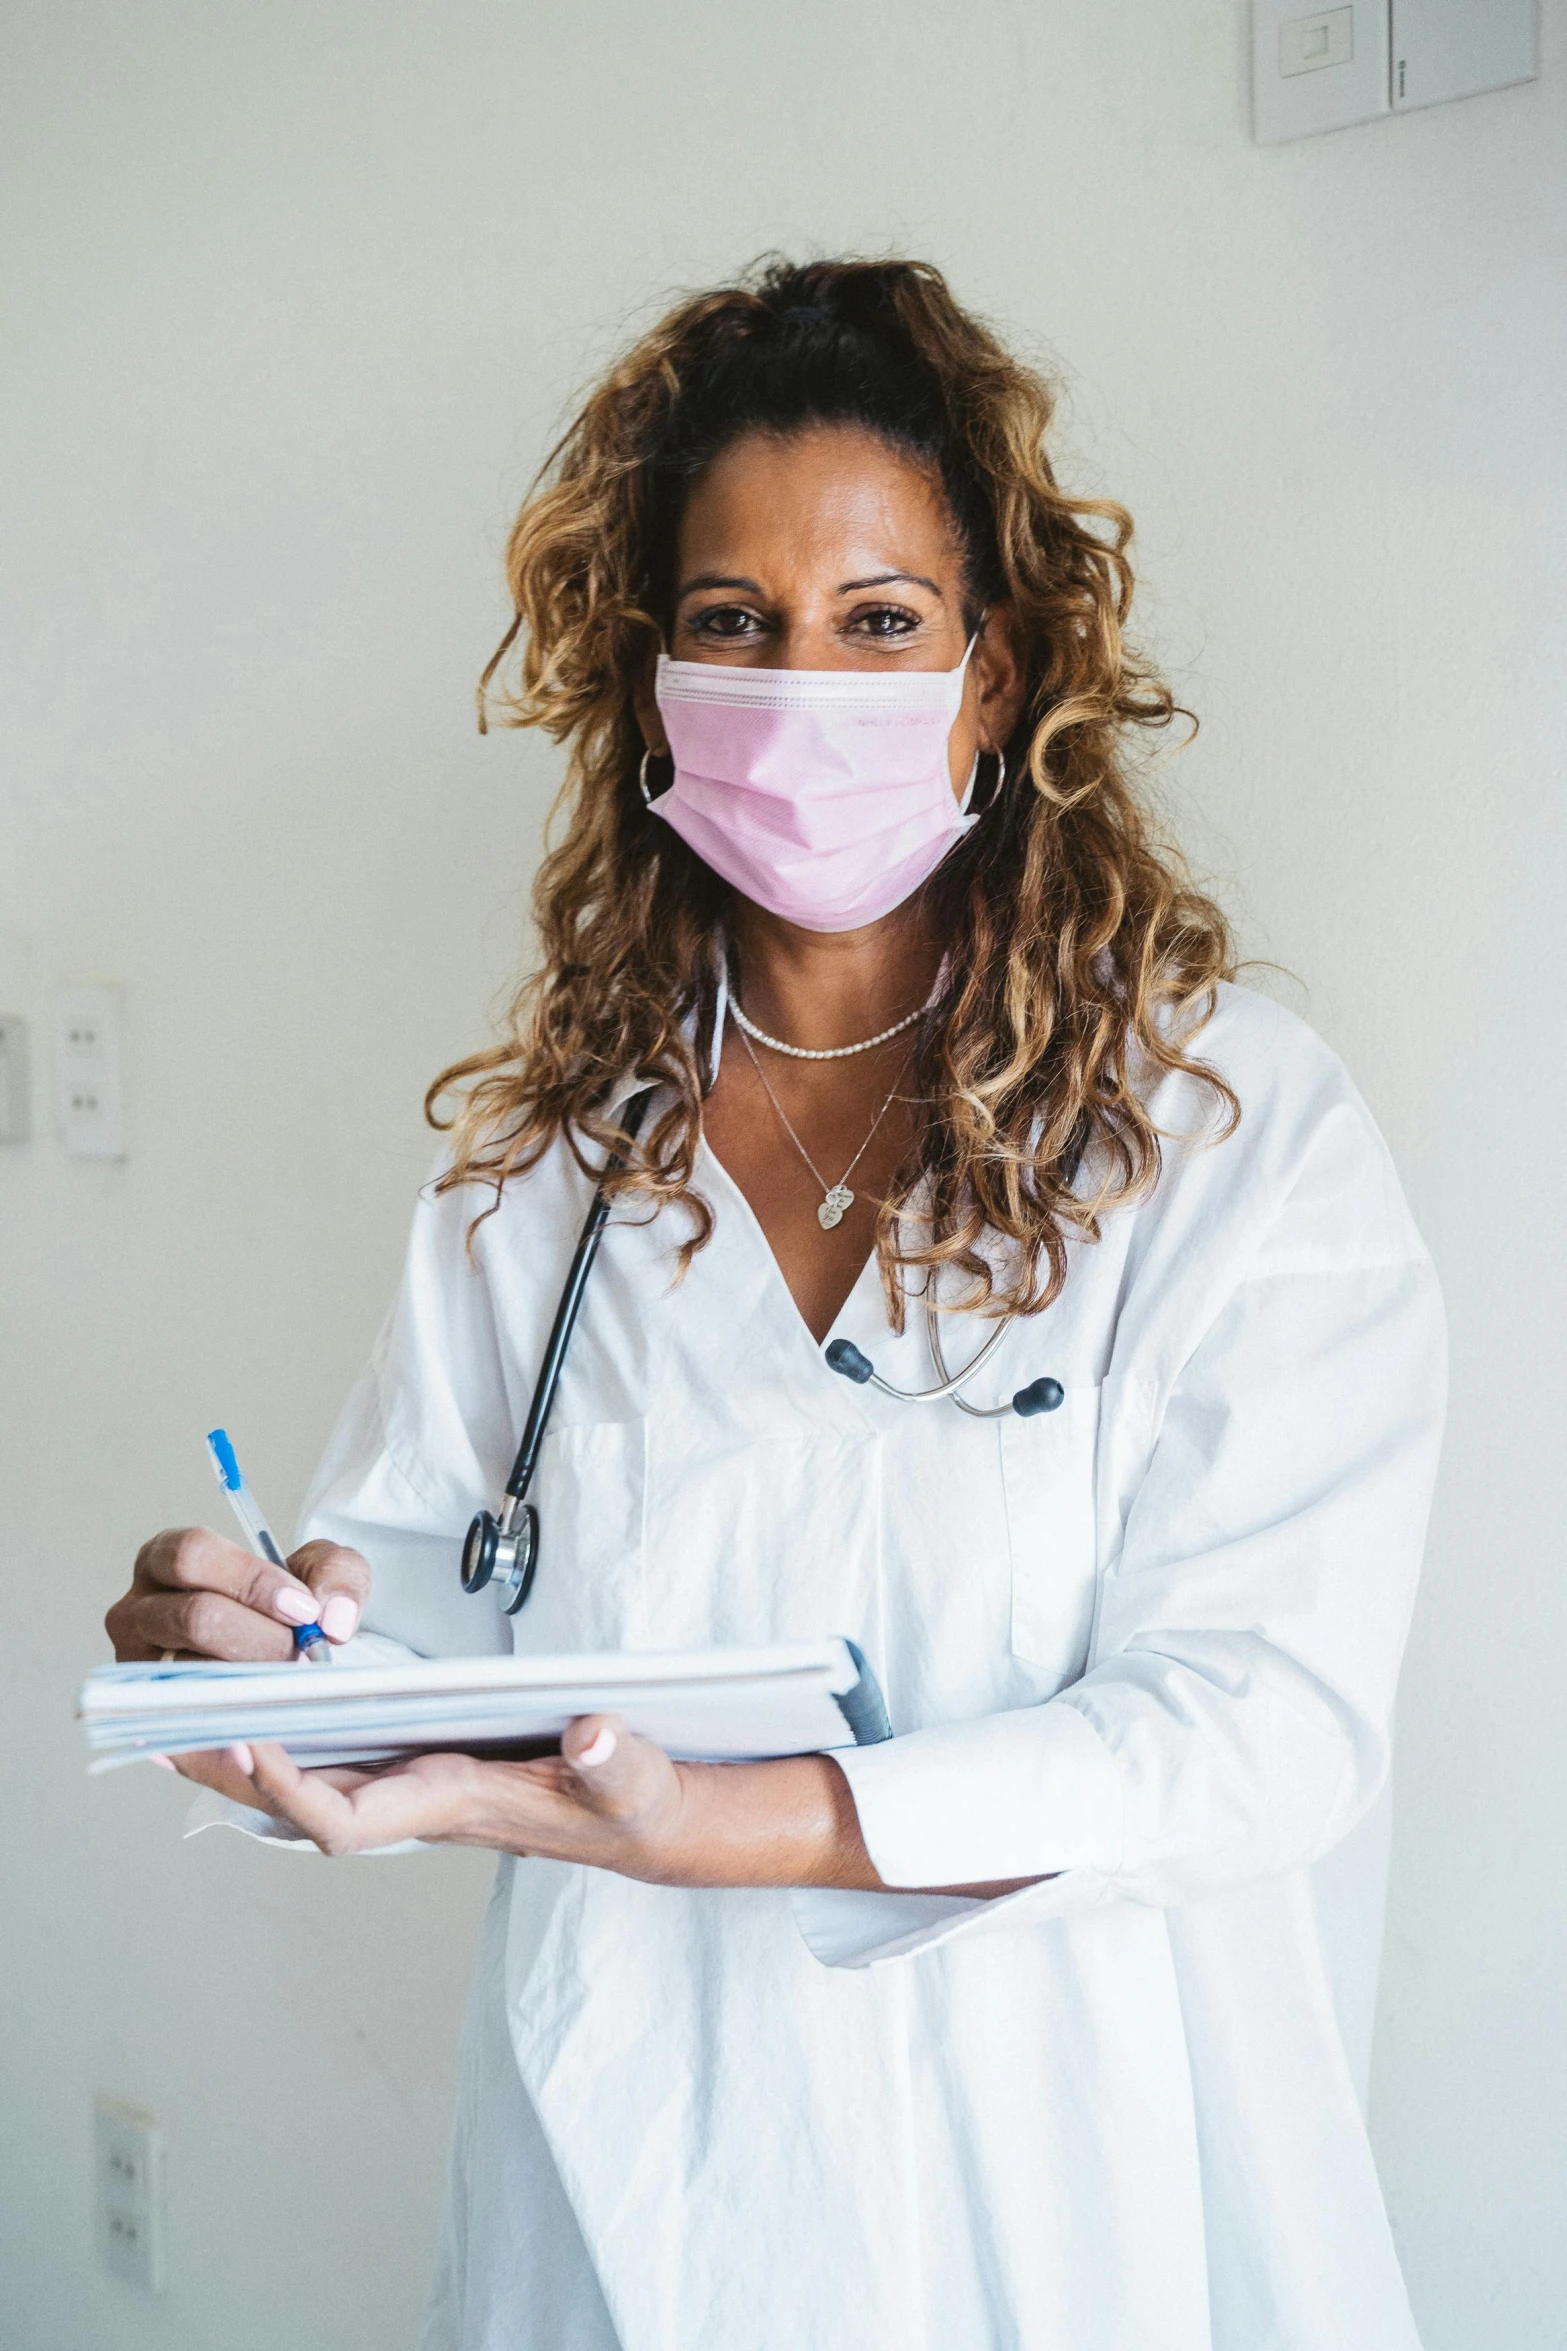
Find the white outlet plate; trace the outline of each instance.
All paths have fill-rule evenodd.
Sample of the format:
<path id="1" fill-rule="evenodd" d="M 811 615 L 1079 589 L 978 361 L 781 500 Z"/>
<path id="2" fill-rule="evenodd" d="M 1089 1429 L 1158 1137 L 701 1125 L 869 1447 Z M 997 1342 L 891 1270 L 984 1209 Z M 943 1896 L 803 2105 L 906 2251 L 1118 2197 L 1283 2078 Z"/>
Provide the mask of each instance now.
<path id="1" fill-rule="evenodd" d="M 116 986 L 100 985 L 64 990 L 57 999 L 57 1095 L 60 1132 L 67 1155 L 80 1158 L 118 1159 L 125 1155 L 121 1058 L 121 992 Z"/>
<path id="2" fill-rule="evenodd" d="M 26 1143 L 31 1135 L 31 1107 L 27 1028 L 25 1020 L 16 1016 L 0 1016 L 0 1143 Z"/>
<path id="3" fill-rule="evenodd" d="M 111 2274 L 144 2291 L 157 2294 L 163 2287 L 163 2173 L 161 2133 L 152 2117 L 102 2097 L 95 2104 L 95 2230 L 100 2260 Z"/>

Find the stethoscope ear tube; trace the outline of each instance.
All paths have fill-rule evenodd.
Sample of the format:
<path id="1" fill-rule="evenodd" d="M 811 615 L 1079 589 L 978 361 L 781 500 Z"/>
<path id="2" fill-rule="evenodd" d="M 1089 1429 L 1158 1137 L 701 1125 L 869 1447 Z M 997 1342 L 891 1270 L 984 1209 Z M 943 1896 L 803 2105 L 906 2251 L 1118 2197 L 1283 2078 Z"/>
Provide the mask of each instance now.
<path id="1" fill-rule="evenodd" d="M 539 1514 L 527 1497 L 587 1282 L 610 1210 L 607 1182 L 625 1166 L 628 1150 L 620 1150 L 608 1158 L 579 1238 L 556 1313 L 506 1492 L 506 1505 L 500 1517 L 482 1510 L 471 1521 L 463 1547 L 460 1572 L 463 1591 L 473 1596 L 494 1585 L 506 1615 L 517 1614 L 529 1597 L 537 1570 L 539 1549 Z M 655 1089 L 648 1088 L 629 1102 L 621 1118 L 628 1145 L 636 1139 Z"/>
<path id="2" fill-rule="evenodd" d="M 1015 1393 L 1010 1402 L 1010 1410 L 1023 1419 L 1057 1410 L 1064 1400 L 1065 1391 L 1061 1383 L 1052 1377 L 1047 1376 L 1035 1380 Z"/>

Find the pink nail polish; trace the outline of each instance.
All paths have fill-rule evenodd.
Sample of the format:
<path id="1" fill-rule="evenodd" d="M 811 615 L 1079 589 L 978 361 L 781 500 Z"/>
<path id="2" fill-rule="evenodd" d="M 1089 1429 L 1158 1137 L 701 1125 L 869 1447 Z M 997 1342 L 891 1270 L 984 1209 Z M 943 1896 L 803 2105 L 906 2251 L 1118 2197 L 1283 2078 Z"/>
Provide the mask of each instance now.
<path id="1" fill-rule="evenodd" d="M 296 1585 L 287 1585 L 279 1588 L 275 1596 L 274 1605 L 276 1612 L 288 1622 L 297 1625 L 315 1621 L 316 1605 L 313 1596 L 306 1590 Z"/>
<path id="2" fill-rule="evenodd" d="M 360 1613 L 358 1604 L 348 1595 L 340 1593 L 332 1596 L 325 1604 L 320 1619 L 322 1629 L 331 1641 L 342 1643 L 352 1638 L 358 1626 Z"/>
<path id="3" fill-rule="evenodd" d="M 174 1772 L 176 1767 L 172 1759 L 165 1755 L 159 1754 L 148 1757 L 148 1760 L 167 1771 Z"/>
<path id="4" fill-rule="evenodd" d="M 607 1763 L 615 1753 L 618 1742 L 614 1730 L 604 1725 L 590 1743 L 576 1758 L 577 1768 L 594 1768 Z"/>
<path id="5" fill-rule="evenodd" d="M 254 1769 L 254 1760 L 252 1750 L 247 1743 L 236 1743 L 229 1748 L 231 1758 L 242 1773 L 247 1777 L 252 1776 Z"/>

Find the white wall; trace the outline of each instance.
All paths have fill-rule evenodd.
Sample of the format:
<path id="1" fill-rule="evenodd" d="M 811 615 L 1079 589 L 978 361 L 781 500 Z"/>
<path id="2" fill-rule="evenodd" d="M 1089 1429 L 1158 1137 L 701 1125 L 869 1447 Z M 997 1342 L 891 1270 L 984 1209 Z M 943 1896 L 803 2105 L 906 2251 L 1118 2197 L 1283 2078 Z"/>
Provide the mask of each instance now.
<path id="1" fill-rule="evenodd" d="M 8 0 L 0 120 L 0 553 L 6 608 L 0 1006 L 35 1020 L 39 1139 L 0 1153 L 0 1531 L 4 1572 L 0 2336 L 4 2351 L 395 2351 L 412 2343 L 430 2247 L 460 2000 L 487 1871 L 472 1855 L 329 1868 L 178 1834 L 182 1791 L 148 1771 L 87 1783 L 69 1709 L 138 1538 L 213 1508 L 200 1432 L 228 1420 L 278 1514 L 290 1510 L 387 1298 L 424 1153 L 418 1095 L 441 1059 L 472 1043 L 509 965 L 555 763 L 541 746 L 473 735 L 470 685 L 498 626 L 498 549 L 509 513 L 572 389 L 665 291 L 718 277 L 758 249 L 915 249 L 947 266 L 960 293 L 1071 367 L 1071 474 L 1128 499 L 1139 517 L 1146 627 L 1207 723 L 1169 783 L 1179 820 L 1261 951 L 1289 965 L 1382 1116 L 1449 1287 L 1456 1407 L 1406 1698 L 1374 2133 L 1429 2351 L 1559 2347 L 1567 2278 L 1561 2187 L 1562 1634 L 1561 861 L 1562 857 L 1564 4 L 1547 0 L 1541 84 L 1281 150 L 1251 146 L 1239 0 L 904 0 L 904 5 L 323 0 Z M 170 2290 L 154 2304 L 98 2275 L 89 2248 L 89 2105 L 100 2088 L 152 2108 L 170 2134 Z M 57 984 L 101 975 L 127 986 L 132 1153 L 123 1167 L 68 1163 L 49 1134 L 47 1030 Z"/>

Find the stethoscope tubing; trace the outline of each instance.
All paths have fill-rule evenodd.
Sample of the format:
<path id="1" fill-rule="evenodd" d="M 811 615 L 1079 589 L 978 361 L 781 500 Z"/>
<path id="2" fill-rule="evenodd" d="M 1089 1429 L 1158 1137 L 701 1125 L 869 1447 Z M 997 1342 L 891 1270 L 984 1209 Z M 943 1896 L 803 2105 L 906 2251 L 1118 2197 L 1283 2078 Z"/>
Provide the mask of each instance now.
<path id="1" fill-rule="evenodd" d="M 647 1088 L 632 1100 L 621 1115 L 628 1146 L 612 1154 L 605 1163 L 563 1287 L 510 1478 L 505 1489 L 509 1502 L 521 1502 L 528 1494 L 584 1293 L 610 1213 L 609 1180 L 623 1169 L 656 1089 Z"/>
<path id="2" fill-rule="evenodd" d="M 505 1612 L 513 1616 L 529 1597 L 538 1558 L 538 1514 L 527 1498 L 592 1268 L 610 1215 L 610 1182 L 625 1166 L 656 1089 L 648 1086 L 629 1100 L 620 1115 L 626 1141 L 605 1160 L 561 1292 L 499 1518 L 481 1510 L 472 1521 L 463 1550 L 461 1577 L 464 1590 L 474 1594 L 492 1585 L 506 1597 Z M 1064 1397 L 1060 1382 L 1040 1379 L 1000 1406 L 976 1407 L 959 1393 L 994 1356 L 1008 1335 L 1015 1317 L 1004 1316 L 967 1365 L 954 1375 L 947 1370 L 936 1308 L 927 1300 L 924 1306 L 928 1345 L 939 1384 L 925 1390 L 905 1391 L 880 1377 L 859 1349 L 841 1339 L 826 1349 L 827 1366 L 900 1402 L 923 1404 L 950 1398 L 963 1412 L 980 1419 L 1055 1410 Z"/>
<path id="3" fill-rule="evenodd" d="M 912 1391 L 899 1388 L 872 1371 L 865 1382 L 897 1401 L 918 1404 L 938 1401 L 949 1398 L 963 1410 L 980 1417 L 991 1417 L 995 1411 L 1008 1414 L 1012 1408 L 1010 1402 L 998 1408 L 980 1408 L 968 1405 L 959 1393 L 995 1354 L 1009 1334 L 1013 1317 L 1005 1317 L 968 1364 L 956 1374 L 949 1374 L 942 1352 L 937 1325 L 937 1311 L 927 1303 L 925 1309 L 928 1344 L 940 1384 L 924 1390 Z"/>
<path id="4" fill-rule="evenodd" d="M 940 1329 L 940 1315 L 934 1307 L 927 1304 L 925 1311 L 927 1340 L 933 1366 L 947 1386 L 932 1393 L 949 1395 L 958 1408 L 972 1417 L 1001 1418 L 1013 1415 L 1014 1407 L 1011 1399 L 993 1407 L 978 1407 L 967 1401 L 959 1391 L 1007 1335 L 1015 1318 L 1008 1316 L 1002 1320 L 996 1332 L 964 1370 L 953 1378 L 948 1375 Z"/>

